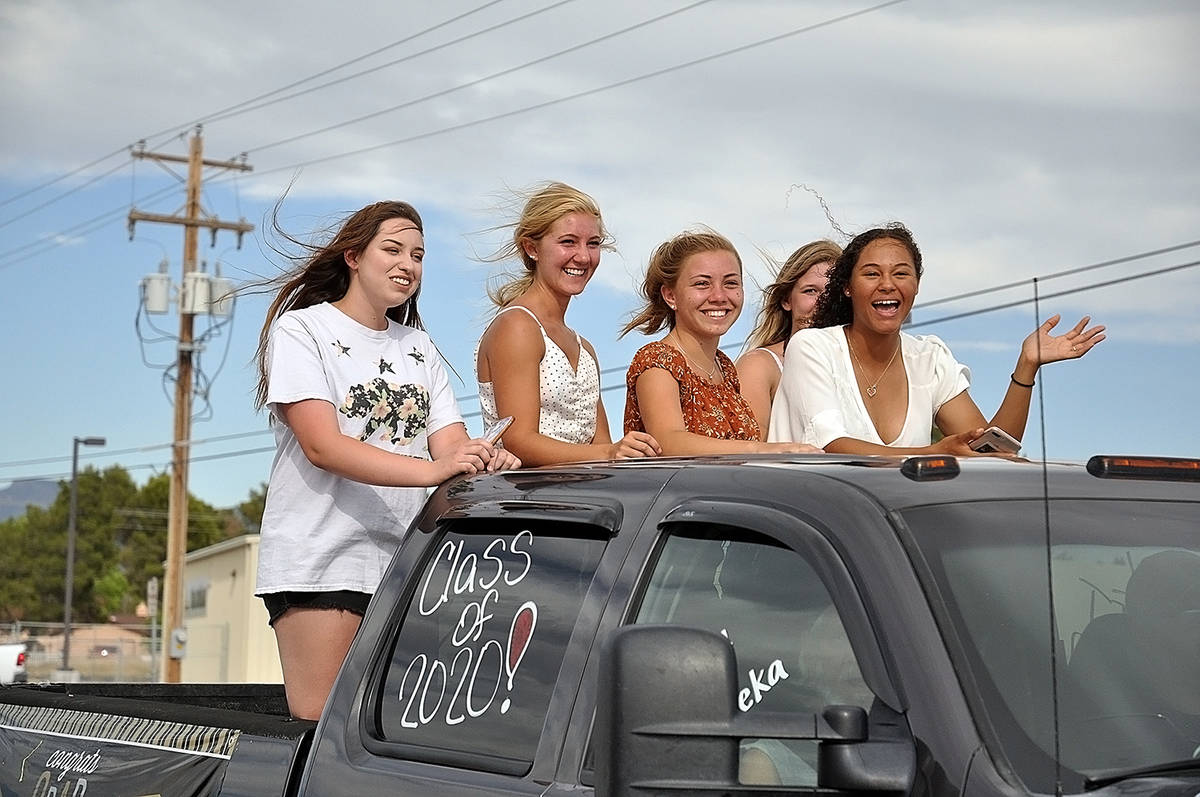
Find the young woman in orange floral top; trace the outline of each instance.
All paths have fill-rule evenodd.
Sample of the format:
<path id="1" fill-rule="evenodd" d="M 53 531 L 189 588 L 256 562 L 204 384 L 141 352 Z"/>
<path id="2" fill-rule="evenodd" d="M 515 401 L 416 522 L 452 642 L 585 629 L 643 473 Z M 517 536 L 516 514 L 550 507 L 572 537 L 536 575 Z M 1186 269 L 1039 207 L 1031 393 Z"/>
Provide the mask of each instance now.
<path id="1" fill-rule="evenodd" d="M 637 352 L 627 374 L 627 395 L 624 422 L 625 432 L 644 431 L 654 436 L 665 455 L 786 452 L 800 453 L 821 451 L 806 444 L 761 442 L 762 431 L 748 403 L 741 395 L 737 373 L 731 360 L 718 349 L 721 337 L 737 319 L 743 304 L 742 263 L 730 240 L 712 231 L 684 232 L 659 246 L 650 260 L 642 289 L 645 304 L 621 332 L 622 336 L 635 328 L 650 336 L 666 327 L 669 331 L 662 340 L 648 344 Z"/>

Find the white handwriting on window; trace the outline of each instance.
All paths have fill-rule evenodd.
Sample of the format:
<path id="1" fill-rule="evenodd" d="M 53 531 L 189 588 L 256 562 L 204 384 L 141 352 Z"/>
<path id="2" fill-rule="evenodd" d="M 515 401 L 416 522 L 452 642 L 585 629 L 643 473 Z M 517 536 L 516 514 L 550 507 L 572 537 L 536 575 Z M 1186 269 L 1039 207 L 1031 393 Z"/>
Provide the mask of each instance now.
<path id="1" fill-rule="evenodd" d="M 482 593 L 478 600 L 468 600 L 460 612 L 449 641 L 455 652 L 448 665 L 434 654 L 420 653 L 413 657 L 401 678 L 398 697 L 404 708 L 401 715 L 401 727 L 418 728 L 444 715 L 446 725 L 458 725 L 468 717 L 480 717 L 492 706 L 503 681 L 509 694 L 514 690 L 513 681 L 537 626 L 538 605 L 530 599 L 520 604 L 511 619 L 506 642 L 491 638 L 477 648 L 467 643 L 478 643 L 493 620 L 502 590 L 518 586 L 530 572 L 533 534 L 525 529 L 508 541 L 498 537 L 489 543 L 480 557 L 473 553 L 463 554 L 463 541 L 447 540 L 438 551 L 430 565 L 416 603 L 420 616 L 432 615 L 450 604 L 453 597 Z M 489 695 L 475 693 L 481 669 L 493 686 Z M 503 699 L 499 711 L 506 714 L 512 705 L 509 697 Z M 453 690 L 447 703 L 447 690 Z"/>

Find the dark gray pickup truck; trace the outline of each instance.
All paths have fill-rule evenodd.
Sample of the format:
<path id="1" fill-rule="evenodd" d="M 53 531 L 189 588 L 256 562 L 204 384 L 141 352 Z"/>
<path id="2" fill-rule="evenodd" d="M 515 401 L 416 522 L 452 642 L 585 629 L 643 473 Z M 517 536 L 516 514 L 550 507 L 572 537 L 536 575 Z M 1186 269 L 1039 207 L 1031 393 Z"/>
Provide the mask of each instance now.
<path id="1" fill-rule="evenodd" d="M 28 685 L 0 689 L 0 796 L 95 797 L 102 795 L 656 795 L 777 793 L 1006 796 L 1093 791 L 1098 795 L 1197 795 L 1200 781 L 1200 461 L 1096 457 L 1085 466 L 988 459 L 843 457 L 828 455 L 647 460 L 548 468 L 453 480 L 434 493 L 393 560 L 317 724 L 287 719 L 278 686 Z"/>

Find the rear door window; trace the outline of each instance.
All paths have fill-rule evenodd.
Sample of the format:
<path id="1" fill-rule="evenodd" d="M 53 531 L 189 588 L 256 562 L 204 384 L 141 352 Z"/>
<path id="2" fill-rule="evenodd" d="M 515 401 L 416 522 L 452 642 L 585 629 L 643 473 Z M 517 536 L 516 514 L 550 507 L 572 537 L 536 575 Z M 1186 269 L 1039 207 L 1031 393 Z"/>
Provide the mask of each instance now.
<path id="1" fill-rule="evenodd" d="M 576 524 L 493 520 L 466 522 L 448 528 L 423 566 L 387 664 L 377 710 L 377 734 L 382 741 L 393 743 L 392 754 L 511 774 L 524 774 L 531 766 L 566 650 L 608 539 L 605 532 Z"/>

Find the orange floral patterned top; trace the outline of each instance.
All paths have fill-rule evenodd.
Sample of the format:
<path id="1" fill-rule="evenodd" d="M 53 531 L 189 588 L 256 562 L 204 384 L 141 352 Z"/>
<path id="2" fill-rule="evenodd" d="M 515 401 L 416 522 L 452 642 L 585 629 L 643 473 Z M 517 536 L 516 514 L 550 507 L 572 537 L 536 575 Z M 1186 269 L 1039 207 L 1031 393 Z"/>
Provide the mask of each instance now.
<path id="1" fill-rule="evenodd" d="M 733 362 L 718 349 L 717 358 L 724 378 L 722 384 L 711 384 L 690 368 L 684 355 L 673 346 L 660 342 L 653 342 L 641 348 L 634 357 L 626 376 L 627 393 L 624 417 L 624 432 L 646 431 L 636 396 L 636 383 L 639 376 L 650 368 L 661 368 L 669 372 L 679 385 L 680 404 L 686 429 L 690 432 L 718 439 L 755 441 L 759 439 L 760 428 L 748 403 L 740 392 L 740 382 Z"/>

